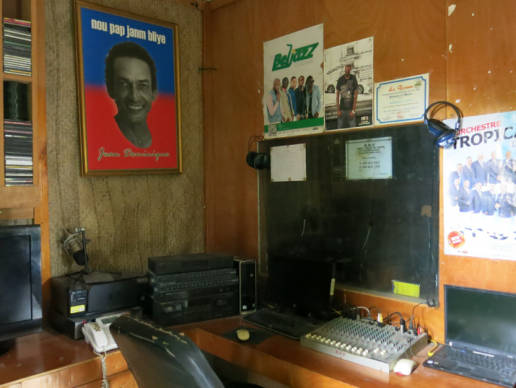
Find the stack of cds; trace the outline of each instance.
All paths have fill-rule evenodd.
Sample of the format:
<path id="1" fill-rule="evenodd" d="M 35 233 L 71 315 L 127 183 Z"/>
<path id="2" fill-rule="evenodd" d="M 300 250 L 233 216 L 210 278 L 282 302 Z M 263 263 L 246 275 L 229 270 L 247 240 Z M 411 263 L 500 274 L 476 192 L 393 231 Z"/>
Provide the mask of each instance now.
<path id="1" fill-rule="evenodd" d="M 4 18 L 4 27 L 3 31 L 4 47 L 4 72 L 6 73 L 31 76 L 31 22 L 8 18 Z"/>
<path id="2" fill-rule="evenodd" d="M 29 120 L 28 98 L 28 86 L 24 84 L 15 82 L 4 82 L 4 138 L 5 172 L 5 182 L 6 186 L 29 186 L 33 184 L 33 137 L 32 124 Z"/>

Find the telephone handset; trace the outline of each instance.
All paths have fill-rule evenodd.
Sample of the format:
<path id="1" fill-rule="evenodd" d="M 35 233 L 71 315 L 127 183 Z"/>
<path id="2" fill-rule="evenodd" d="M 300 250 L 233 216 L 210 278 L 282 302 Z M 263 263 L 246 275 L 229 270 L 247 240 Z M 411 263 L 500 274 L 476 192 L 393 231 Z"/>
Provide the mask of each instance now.
<path id="1" fill-rule="evenodd" d="M 90 344 L 97 353 L 105 352 L 114 349 L 118 348 L 118 347 L 111 334 L 109 331 L 109 327 L 121 314 L 115 314 L 108 316 L 98 318 L 93 322 L 89 323 L 85 323 L 82 329 L 86 342 Z"/>

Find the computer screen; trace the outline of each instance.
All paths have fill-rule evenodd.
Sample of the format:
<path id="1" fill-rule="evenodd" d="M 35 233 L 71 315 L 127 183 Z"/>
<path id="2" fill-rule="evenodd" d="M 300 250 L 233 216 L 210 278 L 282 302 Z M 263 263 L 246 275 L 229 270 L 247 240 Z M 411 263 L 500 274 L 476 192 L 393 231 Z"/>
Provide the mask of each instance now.
<path id="1" fill-rule="evenodd" d="M 335 263 L 330 262 L 277 256 L 269 257 L 269 277 L 267 291 L 267 296 L 270 301 L 285 309 L 291 310 L 299 314 L 306 315 L 310 314 L 316 316 L 320 316 L 328 311 L 331 305 L 335 274 Z"/>
<path id="2" fill-rule="evenodd" d="M 39 330 L 42 321 L 41 298 L 42 293 L 41 280 L 41 239 L 39 226 L 9 226 L 0 228 L 0 342 Z"/>
<path id="3" fill-rule="evenodd" d="M 506 353 L 516 354 L 516 333 L 514 329 L 516 321 L 516 294 L 512 294 L 490 291 L 450 286 L 445 286 L 446 326 L 446 339 L 447 343 L 458 341 L 462 343 L 467 343 L 486 348 L 493 349 Z"/>

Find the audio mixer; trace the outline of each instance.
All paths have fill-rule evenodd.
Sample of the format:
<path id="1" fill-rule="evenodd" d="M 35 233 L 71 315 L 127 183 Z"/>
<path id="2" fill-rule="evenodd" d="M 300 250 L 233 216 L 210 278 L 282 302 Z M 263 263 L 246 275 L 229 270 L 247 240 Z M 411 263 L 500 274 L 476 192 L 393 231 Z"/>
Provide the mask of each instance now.
<path id="1" fill-rule="evenodd" d="M 354 320 L 340 317 L 329 322 L 301 338 L 301 345 L 345 360 L 369 367 L 388 373 L 392 371 L 397 361 L 402 358 L 409 358 L 424 348 L 428 343 L 428 338 L 426 333 L 415 335 L 411 331 L 403 333 L 399 328 L 379 324 L 378 322 L 366 319 Z"/>

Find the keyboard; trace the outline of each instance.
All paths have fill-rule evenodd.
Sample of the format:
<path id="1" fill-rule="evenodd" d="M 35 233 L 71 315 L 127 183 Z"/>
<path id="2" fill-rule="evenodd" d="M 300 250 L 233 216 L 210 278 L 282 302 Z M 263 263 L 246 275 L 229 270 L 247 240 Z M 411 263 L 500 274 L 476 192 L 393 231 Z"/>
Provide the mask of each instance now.
<path id="1" fill-rule="evenodd" d="M 513 375 L 516 371 L 516 361 L 498 356 L 493 357 L 476 354 L 465 350 L 454 348 L 447 346 L 438 355 L 449 360 L 466 363 L 472 366 L 476 366 L 492 370 L 503 375 Z"/>
<path id="2" fill-rule="evenodd" d="M 293 339 L 299 339 L 304 335 L 316 329 L 326 322 L 317 323 L 306 318 L 298 316 L 292 314 L 282 313 L 272 310 L 262 309 L 250 315 L 245 316 L 244 320 L 248 322 Z"/>

